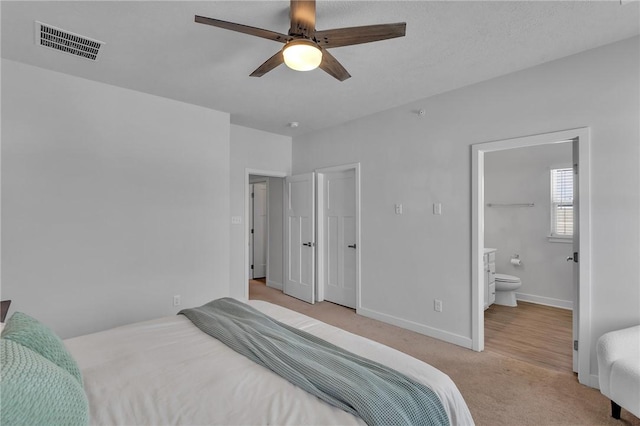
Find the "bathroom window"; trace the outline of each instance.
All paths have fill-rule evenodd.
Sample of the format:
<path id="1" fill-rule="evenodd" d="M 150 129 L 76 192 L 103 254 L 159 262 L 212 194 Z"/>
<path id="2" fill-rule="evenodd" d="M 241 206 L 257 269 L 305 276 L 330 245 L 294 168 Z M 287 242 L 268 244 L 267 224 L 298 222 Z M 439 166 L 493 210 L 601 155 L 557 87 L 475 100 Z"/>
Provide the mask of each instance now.
<path id="1" fill-rule="evenodd" d="M 573 235 L 574 214 L 573 207 L 573 168 L 556 168 L 551 170 L 551 231 L 550 238 L 552 241 L 557 240 L 571 242 Z"/>

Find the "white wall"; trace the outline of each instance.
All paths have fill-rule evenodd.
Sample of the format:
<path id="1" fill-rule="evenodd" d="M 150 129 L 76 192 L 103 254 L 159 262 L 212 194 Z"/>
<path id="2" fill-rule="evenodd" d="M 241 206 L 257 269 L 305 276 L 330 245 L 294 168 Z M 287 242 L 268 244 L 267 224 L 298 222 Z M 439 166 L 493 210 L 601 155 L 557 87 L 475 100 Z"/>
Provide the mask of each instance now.
<path id="1" fill-rule="evenodd" d="M 172 307 L 172 295 L 181 294 L 183 307 L 195 306 L 229 293 L 229 118 L 228 114 L 70 76 L 2 59 L 2 298 L 13 299 L 12 310 L 25 312 L 41 320 L 65 338 L 122 324 L 176 313 L 180 308 Z"/>
<path id="2" fill-rule="evenodd" d="M 485 247 L 497 248 L 496 259 L 496 269 L 498 273 L 514 275 L 521 278 L 522 286 L 517 293 L 518 299 L 531 301 L 564 308 L 572 308 L 574 296 L 573 265 L 565 259 L 573 254 L 571 240 L 561 243 L 549 241 L 550 227 L 550 168 L 559 166 L 572 167 L 572 143 L 563 143 L 485 153 L 484 195 L 486 203 L 533 203 L 534 207 L 485 207 Z M 523 263 L 519 266 L 511 265 L 510 260 L 513 254 L 518 254 Z"/>
<path id="3" fill-rule="evenodd" d="M 246 241 L 246 225 L 247 219 L 245 215 L 246 200 L 245 195 L 245 178 L 247 169 L 286 174 L 290 174 L 292 153 L 290 137 L 273 134 L 236 125 L 231 125 L 231 167 L 230 171 L 231 205 L 231 216 L 242 216 L 242 224 L 231 225 L 230 258 L 230 290 L 231 296 L 241 298 L 246 297 L 245 291 L 247 287 L 245 265 Z"/>
<path id="4" fill-rule="evenodd" d="M 591 371 L 597 371 L 594 347 L 596 338 L 606 331 L 640 322 L 640 190 L 640 99 L 640 37 L 623 41 L 376 114 L 324 131 L 295 138 L 293 146 L 294 174 L 337 164 L 361 162 L 362 188 L 362 304 L 371 314 L 459 343 L 470 344 L 471 330 L 471 225 L 470 144 L 480 143 L 587 126 L 591 128 L 591 190 L 592 248 Z M 444 301 L 442 314 L 432 310 L 435 297 Z M 442 203 L 443 214 L 437 217 L 431 213 L 434 202 Z M 394 203 L 404 203 L 404 215 L 394 215 Z M 422 107 L 427 111 L 422 119 L 415 112 Z"/>

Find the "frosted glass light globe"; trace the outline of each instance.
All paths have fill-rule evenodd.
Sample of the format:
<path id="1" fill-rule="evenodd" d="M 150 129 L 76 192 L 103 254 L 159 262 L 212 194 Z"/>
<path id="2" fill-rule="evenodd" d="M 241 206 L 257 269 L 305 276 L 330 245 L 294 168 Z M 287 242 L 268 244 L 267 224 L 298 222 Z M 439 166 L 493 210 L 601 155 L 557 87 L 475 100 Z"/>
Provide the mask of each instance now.
<path id="1" fill-rule="evenodd" d="M 318 67 L 322 60 L 322 52 L 314 42 L 307 40 L 293 40 L 285 45 L 283 49 L 284 63 L 290 68 L 299 71 L 307 71 L 312 70 Z"/>

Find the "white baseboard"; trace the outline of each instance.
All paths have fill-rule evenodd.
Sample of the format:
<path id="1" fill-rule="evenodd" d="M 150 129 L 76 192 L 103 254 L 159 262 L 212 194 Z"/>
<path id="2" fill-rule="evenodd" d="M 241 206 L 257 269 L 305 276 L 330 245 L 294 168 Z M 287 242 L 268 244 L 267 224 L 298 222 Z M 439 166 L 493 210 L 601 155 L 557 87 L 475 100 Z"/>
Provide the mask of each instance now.
<path id="1" fill-rule="evenodd" d="M 464 347 L 472 350 L 472 339 L 469 338 L 430 327 L 418 323 L 393 316 L 365 308 L 360 308 L 356 310 L 358 314 L 406 329 L 431 337 Z"/>
<path id="2" fill-rule="evenodd" d="M 266 284 L 268 287 L 280 290 L 282 291 L 283 289 L 283 283 L 276 282 L 271 280 L 268 280 Z"/>
<path id="3" fill-rule="evenodd" d="M 545 297 L 516 292 L 516 299 L 519 300 L 543 305 L 565 309 L 569 310 L 573 310 L 573 302 L 571 301 L 564 300 Z"/>

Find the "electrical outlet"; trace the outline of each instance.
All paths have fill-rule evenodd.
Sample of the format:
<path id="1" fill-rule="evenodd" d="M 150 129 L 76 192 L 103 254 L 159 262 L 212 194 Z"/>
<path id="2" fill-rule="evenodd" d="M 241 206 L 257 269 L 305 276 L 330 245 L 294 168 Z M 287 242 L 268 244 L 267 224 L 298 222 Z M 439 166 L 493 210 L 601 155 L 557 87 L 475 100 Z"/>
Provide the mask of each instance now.
<path id="1" fill-rule="evenodd" d="M 437 312 L 442 312 L 443 306 L 442 301 L 438 299 L 435 299 L 434 302 L 434 310 Z"/>
<path id="2" fill-rule="evenodd" d="M 179 295 L 174 295 L 173 298 L 173 306 L 176 307 L 181 305 L 181 296 Z"/>

